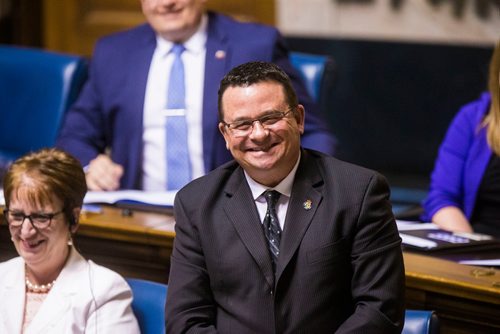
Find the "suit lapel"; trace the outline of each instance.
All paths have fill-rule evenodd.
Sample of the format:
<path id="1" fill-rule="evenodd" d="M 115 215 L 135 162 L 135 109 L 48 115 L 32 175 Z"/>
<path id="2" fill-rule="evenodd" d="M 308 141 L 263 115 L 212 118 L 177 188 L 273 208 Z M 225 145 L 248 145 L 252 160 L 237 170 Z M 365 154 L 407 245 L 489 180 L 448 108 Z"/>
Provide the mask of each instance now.
<path id="1" fill-rule="evenodd" d="M 322 200 L 322 195 L 320 186 L 324 183 L 318 167 L 313 159 L 303 150 L 301 161 L 299 165 L 292 189 L 292 194 L 290 199 L 280 246 L 280 254 L 276 271 L 276 281 L 278 281 L 284 269 L 288 264 L 298 248 Z"/>
<path id="2" fill-rule="evenodd" d="M 133 145 L 127 149 L 132 152 L 130 155 L 133 167 L 127 174 L 129 187 L 140 187 L 142 171 L 142 156 L 143 142 L 142 138 L 143 132 L 143 115 L 145 94 L 148 76 L 153 54 L 156 47 L 156 37 L 152 29 L 148 26 L 146 26 L 142 35 L 142 39 L 138 41 L 137 47 L 132 48 L 127 56 L 131 59 L 127 62 L 134 65 L 126 69 L 128 74 L 126 87 L 128 87 L 127 100 L 127 122 L 134 125 L 133 127 L 127 126 L 126 128 L 133 132 L 126 134 L 135 139 L 128 141 Z"/>
<path id="3" fill-rule="evenodd" d="M 219 132 L 215 130 L 218 123 L 218 115 L 217 104 L 219 83 L 228 70 L 230 54 L 230 50 L 225 32 L 219 26 L 217 17 L 214 13 L 209 13 L 206 52 L 203 106 L 202 116 L 203 120 L 203 136 L 204 148 L 203 146 L 205 168 L 207 172 L 215 167 L 213 160 L 215 156 L 215 136 L 220 136 Z"/>
<path id="4" fill-rule="evenodd" d="M 224 209 L 228 218 L 234 226 L 240 239 L 259 267 L 269 285 L 274 287 L 274 275 L 267 245 L 262 229 L 258 213 L 249 187 L 246 181 L 241 166 L 233 174 L 232 178 L 228 183 L 226 190 L 226 194 L 230 197 Z"/>
<path id="5" fill-rule="evenodd" d="M 2 323 L 0 326 L 0 333 L 21 333 L 21 329 L 23 320 L 24 312 L 25 290 L 25 275 L 24 262 L 21 258 L 17 258 L 13 264 L 14 270 L 9 271 L 3 279 L 4 283 L 0 288 L 1 289 L 0 298 L 0 308 Z"/>
<path id="6" fill-rule="evenodd" d="M 79 276 L 85 273 L 85 260 L 72 248 L 71 253 L 65 266 L 61 272 L 54 285 L 29 327 L 27 332 L 32 333 L 49 332 L 49 327 L 54 325 L 63 319 L 71 308 L 72 304 L 73 296 L 78 293 L 79 286 Z"/>

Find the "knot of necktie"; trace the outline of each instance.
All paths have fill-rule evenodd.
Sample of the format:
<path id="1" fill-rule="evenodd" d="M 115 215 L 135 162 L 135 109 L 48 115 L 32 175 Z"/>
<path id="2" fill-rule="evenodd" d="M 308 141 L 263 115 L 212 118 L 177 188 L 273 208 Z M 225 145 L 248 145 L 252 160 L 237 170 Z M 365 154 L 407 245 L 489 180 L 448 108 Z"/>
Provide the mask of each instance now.
<path id="1" fill-rule="evenodd" d="M 183 44 L 174 44 L 171 49 L 170 52 L 177 56 L 181 55 L 186 49 Z"/>
<path id="2" fill-rule="evenodd" d="M 276 204 L 279 199 L 281 195 L 278 191 L 274 190 L 268 190 L 264 192 L 264 196 L 266 200 L 268 207 L 272 208 L 274 209 Z"/>

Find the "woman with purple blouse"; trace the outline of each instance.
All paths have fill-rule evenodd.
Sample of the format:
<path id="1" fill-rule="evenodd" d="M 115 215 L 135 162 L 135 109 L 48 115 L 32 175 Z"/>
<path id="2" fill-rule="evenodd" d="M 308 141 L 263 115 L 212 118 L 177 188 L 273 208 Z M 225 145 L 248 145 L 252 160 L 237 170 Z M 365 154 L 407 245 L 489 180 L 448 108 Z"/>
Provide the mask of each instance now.
<path id="1" fill-rule="evenodd" d="M 500 237 L 500 40 L 496 45 L 490 62 L 488 92 L 482 94 L 479 99 L 462 107 L 452 122 L 442 143 L 439 152 L 431 178 L 431 184 L 429 194 L 423 204 L 425 212 L 421 218 L 425 221 L 432 221 L 444 229 L 459 232 L 475 232 L 484 233 Z"/>

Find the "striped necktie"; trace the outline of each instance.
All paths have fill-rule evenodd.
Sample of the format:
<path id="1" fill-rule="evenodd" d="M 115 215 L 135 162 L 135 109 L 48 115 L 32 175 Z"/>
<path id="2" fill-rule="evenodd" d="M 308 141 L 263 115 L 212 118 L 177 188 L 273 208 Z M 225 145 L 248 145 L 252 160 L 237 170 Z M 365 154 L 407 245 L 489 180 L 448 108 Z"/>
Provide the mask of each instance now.
<path id="1" fill-rule="evenodd" d="M 188 148 L 187 136 L 188 132 L 185 114 L 186 109 L 185 102 L 185 88 L 184 67 L 181 56 L 185 49 L 182 44 L 174 44 L 170 52 L 174 54 L 174 58 L 171 69 L 168 86 L 167 105 L 166 128 L 167 181 L 167 190 L 175 190 L 179 189 L 188 183 L 191 179 L 191 169 Z"/>
<path id="2" fill-rule="evenodd" d="M 263 222 L 264 233 L 268 242 L 268 245 L 272 261 L 273 266 L 273 270 L 275 271 L 278 258 L 280 250 L 281 230 L 275 208 L 276 204 L 282 194 L 274 190 L 270 191 L 269 190 L 263 193 L 267 203 L 267 210 Z"/>

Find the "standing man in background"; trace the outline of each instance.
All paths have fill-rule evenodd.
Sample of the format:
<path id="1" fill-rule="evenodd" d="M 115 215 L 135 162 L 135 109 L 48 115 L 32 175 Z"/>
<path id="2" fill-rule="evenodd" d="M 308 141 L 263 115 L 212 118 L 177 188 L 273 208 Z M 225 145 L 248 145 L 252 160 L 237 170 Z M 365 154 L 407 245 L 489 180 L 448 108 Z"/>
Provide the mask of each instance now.
<path id="1" fill-rule="evenodd" d="M 344 162 L 316 151 L 301 148 L 300 136 L 304 131 L 304 106 L 300 105 L 288 76 L 274 64 L 263 62 L 250 62 L 239 66 L 229 72 L 221 82 L 219 93 L 219 129 L 234 160 L 191 182 L 177 193 L 174 207 L 176 235 L 172 254 L 166 310 L 167 333 L 257 333 L 262 334 L 285 333 L 400 333 L 403 327 L 405 279 L 401 243 L 389 201 L 389 189 L 385 178 L 373 171 Z"/>
<path id="2" fill-rule="evenodd" d="M 89 190 L 141 189 L 148 190 L 174 190 L 231 159 L 223 139 L 217 132 L 217 90 L 220 80 L 229 69 L 246 61 L 259 60 L 274 62 L 284 69 L 291 77 L 301 102 L 308 109 L 302 145 L 330 154 L 334 153 L 335 140 L 320 117 L 318 108 L 309 97 L 301 80 L 289 61 L 283 38 L 275 28 L 254 24 L 236 22 L 228 17 L 205 10 L 206 0 L 141 0 L 142 9 L 148 23 L 101 39 L 96 45 L 91 63 L 89 79 L 77 101 L 66 116 L 57 145 L 76 156 L 86 168 L 86 177 Z"/>

